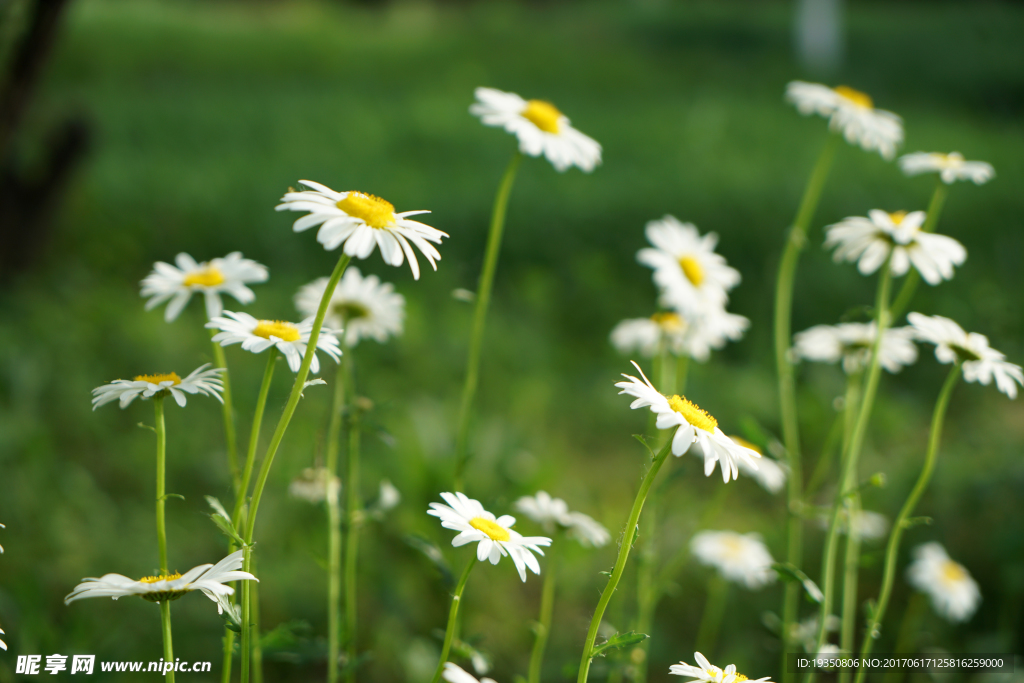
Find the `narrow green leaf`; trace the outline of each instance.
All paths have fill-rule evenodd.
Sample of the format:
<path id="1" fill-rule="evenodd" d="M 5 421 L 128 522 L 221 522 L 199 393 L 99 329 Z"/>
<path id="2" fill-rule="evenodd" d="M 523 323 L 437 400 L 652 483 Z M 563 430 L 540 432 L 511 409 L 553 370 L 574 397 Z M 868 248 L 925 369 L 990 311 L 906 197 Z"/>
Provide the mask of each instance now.
<path id="1" fill-rule="evenodd" d="M 790 563 L 775 563 L 771 566 L 777 573 L 782 580 L 789 581 L 797 581 L 801 583 L 809 599 L 814 602 L 820 604 L 824 596 L 814 581 L 809 578 L 804 572 L 794 565 Z"/>
<path id="2" fill-rule="evenodd" d="M 631 646 L 641 642 L 649 637 L 648 635 L 631 631 L 623 634 L 617 633 L 613 636 L 603 643 L 594 646 L 591 655 L 593 657 L 604 656 L 603 653 L 609 650 Z"/>

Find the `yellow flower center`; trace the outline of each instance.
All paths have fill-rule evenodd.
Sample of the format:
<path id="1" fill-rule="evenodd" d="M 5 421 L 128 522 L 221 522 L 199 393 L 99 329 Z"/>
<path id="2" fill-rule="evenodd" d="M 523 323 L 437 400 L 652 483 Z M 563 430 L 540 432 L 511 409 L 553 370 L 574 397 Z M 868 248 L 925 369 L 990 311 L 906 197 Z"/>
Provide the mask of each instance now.
<path id="1" fill-rule="evenodd" d="M 555 106 L 548 102 L 540 100 L 528 100 L 526 108 L 522 111 L 521 116 L 529 121 L 542 131 L 553 134 L 559 134 L 559 120 L 563 115 Z"/>
<path id="2" fill-rule="evenodd" d="M 194 271 L 186 275 L 183 281 L 184 286 L 190 286 L 213 287 L 224 283 L 225 279 L 220 270 L 211 266 L 209 266 L 200 270 Z"/>
<path id="3" fill-rule="evenodd" d="M 967 574 L 961 565 L 953 561 L 947 561 L 943 563 L 942 572 L 942 578 L 948 583 L 957 583 L 962 582 L 967 578 Z"/>
<path id="4" fill-rule="evenodd" d="M 484 533 L 494 541 L 507 541 L 511 538 L 508 530 L 493 521 L 479 517 L 469 520 L 469 523 L 472 527 Z"/>
<path id="5" fill-rule="evenodd" d="M 350 216 L 361 219 L 372 228 L 381 229 L 393 226 L 395 222 L 394 207 L 391 203 L 375 195 L 354 191 L 349 191 L 345 198 L 337 202 L 336 206 Z"/>
<path id="6" fill-rule="evenodd" d="M 747 448 L 756 452 L 763 455 L 763 451 L 756 445 L 740 437 L 736 436 L 730 436 L 729 438 L 734 442 L 739 445 L 743 447 Z"/>
<path id="7" fill-rule="evenodd" d="M 686 326 L 685 322 L 679 314 L 672 312 L 660 312 L 653 315 L 649 318 L 665 331 L 669 332 L 682 331 Z"/>
<path id="8" fill-rule="evenodd" d="M 154 576 L 147 576 L 139 579 L 139 583 L 153 584 L 162 581 L 166 581 L 179 579 L 182 575 L 177 572 L 173 574 Z"/>
<path id="9" fill-rule="evenodd" d="M 895 226 L 899 226 L 907 215 L 907 211 L 897 211 L 889 214 L 889 216 Z"/>
<path id="10" fill-rule="evenodd" d="M 176 600 L 190 592 L 186 589 L 178 589 L 176 590 L 166 590 L 144 593 L 139 596 L 150 602 L 159 603 Z M 140 583 L 151 584 L 157 583 L 163 581 L 170 581 L 180 579 L 182 575 L 179 572 L 167 575 L 153 576 L 142 577 L 139 581 Z"/>
<path id="11" fill-rule="evenodd" d="M 684 397 L 678 395 L 674 395 L 668 398 L 668 402 L 673 411 L 681 414 L 689 424 L 705 431 L 713 433 L 718 424 L 716 419 L 704 410 Z"/>
<path id="12" fill-rule="evenodd" d="M 873 107 L 873 101 L 870 96 L 847 86 L 840 85 L 833 90 L 842 97 L 856 105 L 869 109 Z"/>
<path id="13" fill-rule="evenodd" d="M 181 383 L 181 379 L 175 372 L 165 374 L 139 375 L 133 378 L 134 381 L 144 381 L 156 384 L 167 381 L 172 381 L 174 386 Z"/>
<path id="14" fill-rule="evenodd" d="M 291 323 L 282 321 L 260 320 L 252 332 L 254 335 L 268 339 L 272 336 L 287 342 L 291 342 L 298 341 L 301 337 L 297 327 Z"/>
<path id="15" fill-rule="evenodd" d="M 687 255 L 682 257 L 678 260 L 680 266 L 684 274 L 687 278 L 695 287 L 699 287 L 705 279 L 705 274 L 703 269 L 697 259 L 691 256 Z"/>

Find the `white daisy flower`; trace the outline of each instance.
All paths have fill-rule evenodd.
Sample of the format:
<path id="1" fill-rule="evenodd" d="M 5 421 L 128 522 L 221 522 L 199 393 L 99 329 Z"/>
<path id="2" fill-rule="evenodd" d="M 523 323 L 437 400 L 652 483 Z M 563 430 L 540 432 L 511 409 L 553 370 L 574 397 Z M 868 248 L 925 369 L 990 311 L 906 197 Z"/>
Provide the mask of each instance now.
<path id="1" fill-rule="evenodd" d="M 569 535 L 575 538 L 584 546 L 601 547 L 609 542 L 610 534 L 600 523 L 583 513 L 570 511 L 564 500 L 551 497 L 546 491 L 539 491 L 533 496 L 525 496 L 518 499 L 514 505 L 515 509 L 539 524 L 548 533 L 554 532 L 557 525 L 566 529 Z"/>
<path id="2" fill-rule="evenodd" d="M 794 335 L 794 355 L 805 360 L 828 363 L 842 362 L 844 372 L 852 374 L 865 370 L 870 362 L 871 350 L 877 337 L 877 326 L 874 321 L 868 323 L 847 323 L 835 325 L 819 325 Z M 897 373 L 905 366 L 912 364 L 917 360 L 917 349 L 913 341 L 915 337 L 914 331 L 908 327 L 886 329 L 880 348 L 880 365 L 890 373 Z"/>
<path id="3" fill-rule="evenodd" d="M 699 443 L 705 459 L 705 473 L 707 477 L 714 471 L 716 462 L 720 463 L 723 479 L 726 483 L 738 477 L 739 461 L 746 460 L 749 466 L 756 469 L 760 454 L 735 442 L 723 433 L 714 417 L 681 395 L 666 397 L 654 388 L 637 364 L 632 362 L 644 380 L 623 373 L 628 381 L 616 383 L 616 387 L 622 389 L 619 393 L 635 397 L 630 409 L 648 407 L 657 415 L 656 428 L 661 429 L 677 428 L 672 441 L 672 453 L 679 457 L 688 450 L 694 442 Z"/>
<path id="4" fill-rule="evenodd" d="M 714 309 L 722 308 L 728 299 L 727 292 L 740 282 L 741 277 L 738 271 L 728 266 L 725 259 L 714 251 L 718 238 L 714 232 L 701 236 L 694 224 L 681 222 L 670 214 L 659 220 L 648 222 L 644 233 L 654 248 L 643 248 L 637 254 L 637 261 L 654 269 L 654 281 L 662 288 L 661 303 L 667 307 L 675 309 L 691 317 L 700 316 Z"/>
<path id="5" fill-rule="evenodd" d="M 424 210 L 396 213 L 392 204 L 374 195 L 356 191 L 337 192 L 321 184 L 303 179 L 299 183 L 313 189 L 304 191 L 293 191 L 285 194 L 276 210 L 307 211 L 307 215 L 293 222 L 293 231 L 300 232 L 319 225 L 317 239 L 329 252 L 344 244 L 344 254 L 364 260 L 379 246 L 382 257 L 387 265 L 400 266 L 407 257 L 414 279 L 419 279 L 419 265 L 410 243 L 417 247 L 436 272 L 436 262 L 441 256 L 431 242 L 438 244 L 447 234 L 417 221 L 409 220 L 409 216 L 430 213 Z"/>
<path id="6" fill-rule="evenodd" d="M 972 616 L 981 601 L 981 595 L 978 585 L 962 565 L 950 559 L 942 545 L 934 541 L 917 547 L 914 552 L 915 560 L 907 569 L 907 580 L 916 588 L 930 597 L 934 608 L 940 615 L 952 622 L 964 622 Z"/>
<path id="7" fill-rule="evenodd" d="M 455 664 L 447 661 L 442 676 L 444 680 L 450 683 L 495 683 L 494 679 L 486 678 L 478 679 Z"/>
<path id="8" fill-rule="evenodd" d="M 952 152 L 948 154 L 919 152 L 902 156 L 899 160 L 900 167 L 905 175 L 912 176 L 927 173 L 939 173 L 942 181 L 947 185 L 959 180 L 969 180 L 978 185 L 984 184 L 995 176 L 994 169 L 990 163 L 979 161 L 965 161 L 963 155 L 958 152 Z"/>
<path id="9" fill-rule="evenodd" d="M 375 505 L 376 509 L 383 512 L 393 509 L 400 504 L 402 497 L 400 491 L 389 481 L 385 479 L 380 481 L 377 501 Z"/>
<path id="10" fill-rule="evenodd" d="M 829 126 L 831 130 L 842 134 L 848 143 L 858 145 L 866 151 L 877 151 L 886 160 L 894 159 L 896 148 L 903 143 L 902 119 L 892 112 L 873 108 L 873 102 L 870 96 L 846 86 L 829 87 L 824 85 L 797 81 L 787 84 L 786 99 L 794 104 L 802 115 L 817 114 L 829 118 Z"/>
<path id="11" fill-rule="evenodd" d="M 176 372 L 148 375 L 139 375 L 130 380 L 119 379 L 93 390 L 93 409 L 119 399 L 121 409 L 126 407 L 137 397 L 148 399 L 157 395 L 172 396 L 177 404 L 183 408 L 186 404 L 186 394 L 211 396 L 223 403 L 220 393 L 224 388 L 220 378 L 223 368 L 210 368 L 208 363 L 199 367 L 183 379 Z"/>
<path id="12" fill-rule="evenodd" d="M 705 314 L 690 320 L 674 311 L 656 313 L 649 318 L 624 319 L 613 330 L 610 337 L 612 345 L 622 354 L 637 353 L 646 357 L 652 357 L 658 354 L 663 345 L 674 355 L 690 357 L 701 362 L 708 360 L 712 350 L 723 348 L 727 342 L 739 340 L 749 325 L 749 320 L 743 316 L 730 313 L 719 307 L 708 310 Z"/>
<path id="13" fill-rule="evenodd" d="M 167 575 L 145 577 L 137 581 L 119 574 L 107 574 L 99 578 L 85 578 L 65 599 L 65 605 L 83 598 L 110 597 L 116 600 L 120 597 L 137 595 L 151 602 L 173 601 L 192 591 L 200 590 L 216 603 L 218 595 L 231 595 L 235 590 L 224 583 L 241 580 L 257 580 L 252 574 L 239 570 L 243 563 L 243 550 L 238 550 L 216 564 L 206 564 L 195 567 L 183 575 L 178 573 Z"/>
<path id="14" fill-rule="evenodd" d="M 341 488 L 341 482 L 339 477 L 335 476 L 331 477 L 328 470 L 322 466 L 315 468 L 305 468 L 300 475 L 290 482 L 288 490 L 292 497 L 314 504 L 323 502 L 329 494 L 331 501 L 337 501 Z M 328 490 L 328 481 L 330 481 L 330 487 Z"/>
<path id="15" fill-rule="evenodd" d="M 544 537 L 525 537 L 510 528 L 516 522 L 514 517 L 506 515 L 497 518 L 474 499 L 470 499 L 460 492 L 452 493 L 445 492 L 440 495 L 449 505 L 431 502 L 428 514 L 442 519 L 442 527 L 462 532 L 451 541 L 454 548 L 473 542 L 478 542 L 477 557 L 480 561 L 488 560 L 493 564 L 497 564 L 501 556 L 507 555 L 511 557 L 521 578 L 525 583 L 527 567 L 539 576 L 540 566 L 532 552 L 544 555 L 539 546 L 549 546 L 552 539 Z"/>
<path id="16" fill-rule="evenodd" d="M 860 540 L 878 540 L 886 537 L 889 527 L 889 522 L 886 516 L 876 512 L 861 509 L 854 514 L 853 528 L 854 532 Z M 838 530 L 839 534 L 847 534 L 850 526 L 848 522 L 849 513 L 844 507 L 840 512 Z M 830 522 L 830 517 L 828 513 L 823 511 L 819 519 L 821 529 L 827 529 Z"/>
<path id="17" fill-rule="evenodd" d="M 170 303 L 165 310 L 165 321 L 170 322 L 176 319 L 195 293 L 204 293 L 208 318 L 219 316 L 223 309 L 220 293 L 229 294 L 243 304 L 248 304 L 255 300 L 255 294 L 245 284 L 264 282 L 269 278 L 267 268 L 253 260 L 243 258 L 241 252 L 233 252 L 222 258 L 215 258 L 208 262 L 197 263 L 190 255 L 181 252 L 175 259 L 176 266 L 161 262 L 154 263 L 154 271 L 141 281 L 141 296 L 150 297 L 144 308 L 149 310 L 170 299 Z"/>
<path id="18" fill-rule="evenodd" d="M 751 681 L 745 676 L 737 672 L 734 664 L 728 665 L 724 670 L 711 664 L 701 653 L 695 651 L 694 656 L 697 666 L 693 666 L 683 662 L 670 666 L 670 674 L 689 677 L 693 681 L 698 681 L 704 683 L 742 683 L 746 681 L 750 683 L 761 683 L 768 682 L 770 677 L 765 677 Z"/>
<path id="19" fill-rule="evenodd" d="M 750 589 L 758 589 L 774 581 L 776 576 L 772 566 L 774 561 L 759 534 L 751 533 L 744 535 L 730 531 L 702 531 L 695 534 L 690 543 L 691 551 L 700 563 L 717 569 L 726 580 L 741 584 Z"/>
<path id="20" fill-rule="evenodd" d="M 904 275 L 912 264 L 924 280 L 932 285 L 953 278 L 954 266 L 962 265 L 967 255 L 965 248 L 956 240 L 948 236 L 924 232 L 920 229 L 927 215 L 923 211 L 890 213 L 880 210 L 871 210 L 868 217 L 849 217 L 827 228 L 825 248 L 838 247 L 834 254 L 834 261 L 858 261 L 858 270 L 865 275 L 873 273 L 891 256 L 890 269 L 894 276 Z"/>
<path id="21" fill-rule="evenodd" d="M 770 493 L 775 494 L 782 490 L 788 475 L 788 468 L 769 457 L 763 457 L 763 452 L 758 446 L 740 437 L 733 435 L 729 437 L 739 445 L 754 451 L 762 455 L 754 467 L 745 459 L 741 459 L 738 463 L 741 473 L 752 478 L 764 489 Z"/>
<path id="22" fill-rule="evenodd" d="M 536 157 L 543 154 L 558 172 L 563 172 L 574 165 L 589 173 L 601 162 L 601 145 L 571 126 L 569 119 L 550 103 L 542 100 L 525 100 L 516 94 L 483 87 L 475 89 L 476 102 L 470 108 L 470 113 L 479 117 L 484 125 L 500 127 L 517 136 L 521 153 Z"/>
<path id="23" fill-rule="evenodd" d="M 362 338 L 371 338 L 379 342 L 402 333 L 405 314 L 405 298 L 395 292 L 391 283 L 382 283 L 375 274 L 363 277 L 357 267 L 349 266 L 334 291 L 323 323 L 335 329 L 344 329 L 342 339 L 346 347 L 354 347 Z M 322 277 L 302 287 L 295 297 L 295 304 L 300 314 L 306 317 L 315 316 L 330 278 Z"/>
<path id="24" fill-rule="evenodd" d="M 969 382 L 976 382 L 987 386 L 994 377 L 997 389 L 1012 399 L 1017 396 L 1017 384 L 1024 385 L 1024 373 L 1021 366 L 1007 362 L 1004 354 L 990 347 L 986 336 L 976 333 L 967 333 L 953 320 L 939 316 L 928 316 L 918 313 L 910 313 L 907 317 L 919 339 L 936 345 L 935 356 L 940 363 L 949 364 L 959 359 L 963 361 L 962 368 L 964 379 Z"/>
<path id="25" fill-rule="evenodd" d="M 205 327 L 222 330 L 213 336 L 213 341 L 225 346 L 241 343 L 242 349 L 258 354 L 273 346 L 286 358 L 292 372 L 298 372 L 307 349 L 315 318 L 310 317 L 297 324 L 278 320 L 259 320 L 248 314 L 239 312 L 225 311 L 225 316 L 212 319 Z M 338 340 L 333 330 L 323 327 L 318 338 L 316 349 L 325 353 L 337 363 L 341 355 Z M 310 368 L 312 373 L 319 373 L 319 361 L 314 352 Z"/>

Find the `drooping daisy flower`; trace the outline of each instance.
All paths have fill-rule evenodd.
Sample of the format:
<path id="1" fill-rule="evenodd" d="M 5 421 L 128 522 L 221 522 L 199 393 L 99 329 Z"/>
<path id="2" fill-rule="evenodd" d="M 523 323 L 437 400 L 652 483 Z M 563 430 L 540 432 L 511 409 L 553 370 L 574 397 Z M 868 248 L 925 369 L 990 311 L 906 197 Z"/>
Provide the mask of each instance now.
<path id="1" fill-rule="evenodd" d="M 556 525 L 565 528 L 569 535 L 577 539 L 581 544 L 594 547 L 600 547 L 608 543 L 610 536 L 609 532 L 598 522 L 584 513 L 570 511 L 564 500 L 551 497 L 546 491 L 539 491 L 533 496 L 525 496 L 517 499 L 514 508 L 542 526 L 545 532 L 550 533 L 556 531 Z"/>
<path id="2" fill-rule="evenodd" d="M 240 570 L 243 563 L 243 550 L 238 550 L 215 564 L 206 564 L 195 567 L 184 574 L 145 577 L 137 581 L 119 574 L 107 574 L 99 578 L 85 578 L 64 600 L 66 604 L 85 598 L 110 597 L 116 600 L 121 597 L 137 595 L 148 601 L 157 602 L 176 600 L 191 591 L 200 590 L 212 600 L 217 603 L 217 595 L 231 595 L 235 590 L 224 583 L 241 580 L 258 580 L 251 574 Z"/>
<path id="3" fill-rule="evenodd" d="M 740 437 L 734 435 L 729 437 L 736 443 L 762 455 L 754 468 L 745 458 L 738 461 L 740 472 L 752 478 L 763 488 L 771 493 L 778 493 L 783 487 L 787 478 L 788 470 L 781 464 L 769 457 L 763 457 L 763 452 L 758 446 Z"/>
<path id="4" fill-rule="evenodd" d="M 544 537 L 525 537 L 510 528 L 516 522 L 514 517 L 506 515 L 497 518 L 474 499 L 470 499 L 460 492 L 452 493 L 445 492 L 440 495 L 449 505 L 431 503 L 427 513 L 442 520 L 442 527 L 461 532 L 452 541 L 452 546 L 457 547 L 477 541 L 477 559 L 481 561 L 488 560 L 495 565 L 504 554 L 510 556 L 522 580 L 526 581 L 526 568 L 539 575 L 540 565 L 532 553 L 544 554 L 539 546 L 549 546 L 552 539 Z"/>
<path id="5" fill-rule="evenodd" d="M 1024 385 L 1024 373 L 1021 366 L 1007 362 L 1004 354 L 990 347 L 986 336 L 976 333 L 967 333 L 953 320 L 940 316 L 928 316 L 918 313 L 909 313 L 908 319 L 920 340 L 936 345 L 935 356 L 940 363 L 949 364 L 959 359 L 963 361 L 962 368 L 964 379 L 969 382 L 976 382 L 987 386 L 994 377 L 997 389 L 1012 399 L 1017 396 L 1017 384 Z"/>
<path id="6" fill-rule="evenodd" d="M 676 312 L 659 312 L 648 318 L 627 319 L 620 322 L 611 333 L 611 343 L 622 354 L 638 353 L 646 357 L 652 357 L 658 354 L 663 345 L 675 356 L 686 356 L 702 362 L 708 359 L 712 350 L 723 348 L 727 342 L 739 340 L 750 324 L 746 317 L 727 312 L 721 307 L 708 309 L 703 315 L 690 320 Z"/>
<path id="7" fill-rule="evenodd" d="M 877 151 L 886 161 L 894 158 L 896 149 L 903 141 L 902 119 L 892 112 L 876 109 L 870 96 L 846 86 L 829 87 L 824 85 L 797 81 L 787 84 L 786 99 L 794 104 L 802 115 L 818 114 L 829 119 L 829 126 L 831 130 L 842 134 L 848 143 L 858 145 L 866 151 Z"/>
<path id="8" fill-rule="evenodd" d="M 258 354 L 273 346 L 285 357 L 291 370 L 297 373 L 303 360 L 312 331 L 314 318 L 310 317 L 297 324 L 275 320 L 259 320 L 248 314 L 239 312 L 225 311 L 225 316 L 212 319 L 205 327 L 222 330 L 213 336 L 213 341 L 225 346 L 241 343 L 243 349 Z M 324 352 L 337 363 L 342 354 L 334 331 L 323 327 L 317 341 L 317 349 Z M 315 353 L 309 370 L 313 373 L 319 373 L 319 361 Z"/>
<path id="9" fill-rule="evenodd" d="M 305 468 L 299 477 L 294 478 L 287 489 L 292 497 L 314 504 L 323 502 L 329 495 L 331 499 L 336 501 L 341 489 L 341 480 L 336 476 L 331 477 L 327 469 L 323 467 Z M 327 487 L 330 480 L 330 488 Z"/>
<path id="10" fill-rule="evenodd" d="M 402 333 L 405 310 L 405 298 L 395 292 L 391 283 L 383 283 L 374 275 L 363 277 L 357 267 L 349 266 L 333 293 L 323 324 L 340 330 L 344 327 L 343 340 L 345 346 L 354 347 L 362 338 L 371 338 L 379 342 Z M 296 307 L 303 317 L 315 316 L 329 279 L 322 277 L 302 287 L 294 298 Z"/>
<path id="11" fill-rule="evenodd" d="M 871 350 L 877 336 L 877 326 L 874 321 L 868 323 L 847 323 L 836 325 L 819 325 L 794 335 L 794 352 L 797 357 L 807 360 L 834 364 L 841 359 L 844 372 L 852 374 L 865 370 L 870 362 Z M 880 365 L 892 374 L 898 372 L 904 367 L 917 361 L 917 349 L 913 341 L 915 336 L 911 327 L 888 328 L 883 336 L 880 351 Z"/>
<path id="12" fill-rule="evenodd" d="M 149 310 L 170 299 L 170 303 L 165 310 L 165 321 L 170 322 L 177 318 L 194 293 L 204 293 L 208 318 L 219 316 L 223 309 L 220 293 L 229 294 L 243 304 L 251 303 L 256 297 L 246 284 L 264 282 L 269 278 L 267 268 L 253 260 L 243 258 L 241 252 L 233 252 L 222 258 L 215 258 L 208 262 L 197 263 L 190 255 L 181 252 L 175 259 L 176 266 L 161 262 L 154 263 L 154 271 L 141 281 L 141 296 L 150 297 L 144 308 Z"/>
<path id="13" fill-rule="evenodd" d="M 745 676 L 737 673 L 735 665 L 730 663 L 724 670 L 711 664 L 701 653 L 695 651 L 694 656 L 697 666 L 693 666 L 683 662 L 670 666 L 670 674 L 689 677 L 692 681 L 699 681 L 703 683 L 742 683 L 748 681 L 752 683 L 760 683 L 769 682 L 769 676 L 751 681 Z"/>
<path id="14" fill-rule="evenodd" d="M 477 102 L 470 106 L 470 113 L 479 117 L 484 125 L 500 127 L 517 136 L 521 153 L 538 158 L 542 153 L 558 172 L 563 172 L 574 165 L 589 173 L 601 162 L 601 145 L 571 126 L 569 119 L 550 103 L 542 100 L 524 100 L 518 94 L 482 87 L 475 90 Z"/>
<path id="15" fill-rule="evenodd" d="M 951 184 L 958 180 L 969 180 L 978 185 L 984 184 L 995 176 L 993 166 L 987 162 L 977 161 L 965 161 L 963 155 L 958 152 L 952 152 L 948 154 L 919 152 L 902 156 L 899 160 L 900 167 L 905 175 L 912 176 L 928 173 L 939 173 L 942 181 L 946 184 Z"/>
<path id="16" fill-rule="evenodd" d="M 634 361 L 633 363 L 643 379 L 623 374 L 628 381 L 616 383 L 616 387 L 622 389 L 619 393 L 635 397 L 630 409 L 648 407 L 657 415 L 656 428 L 661 429 L 677 428 L 672 441 L 672 453 L 679 457 L 688 450 L 694 442 L 699 442 L 705 461 L 705 473 L 708 477 L 714 471 L 716 462 L 720 464 L 723 480 L 727 483 L 738 476 L 740 460 L 747 460 L 750 467 L 757 468 L 757 462 L 761 457 L 759 453 L 736 443 L 723 433 L 714 417 L 684 397 L 677 395 L 667 397 L 656 390 Z"/>
<path id="17" fill-rule="evenodd" d="M 424 255 L 434 270 L 441 255 L 430 242 L 438 244 L 447 234 L 417 221 L 409 220 L 409 216 L 430 213 L 424 210 L 396 213 L 392 204 L 374 195 L 356 191 L 337 192 L 321 184 L 302 179 L 299 183 L 313 189 L 304 191 L 293 191 L 285 194 L 275 210 L 308 211 L 307 215 L 293 222 L 293 231 L 300 232 L 319 225 L 317 239 L 329 252 L 344 244 L 344 254 L 364 260 L 379 246 L 382 258 L 389 265 L 400 267 L 406 257 L 415 279 L 419 279 L 419 265 L 410 243 Z"/>
<path id="18" fill-rule="evenodd" d="M 917 547 L 914 552 L 915 560 L 907 569 L 907 580 L 916 588 L 930 597 L 934 608 L 940 615 L 952 622 L 962 622 L 968 620 L 976 610 L 982 599 L 978 585 L 962 565 L 950 559 L 943 546 L 935 541 Z"/>
<path id="19" fill-rule="evenodd" d="M 694 534 L 690 544 L 691 551 L 700 563 L 716 568 L 726 580 L 741 584 L 750 589 L 758 589 L 774 581 L 777 576 L 772 568 L 774 561 L 759 534 L 753 533 L 743 535 L 730 531 L 703 531 Z"/>
<path id="20" fill-rule="evenodd" d="M 741 278 L 739 272 L 727 265 L 725 258 L 714 251 L 718 238 L 714 232 L 701 236 L 693 224 L 681 222 L 670 214 L 659 220 L 647 223 L 645 234 L 654 248 L 642 248 L 637 255 L 638 262 L 654 269 L 653 279 L 662 290 L 661 301 L 664 306 L 683 312 L 689 317 L 700 316 L 712 309 L 723 307 L 728 298 L 727 292 L 738 284 Z"/>
<path id="21" fill-rule="evenodd" d="M 223 403 L 220 393 L 224 388 L 220 378 L 223 368 L 209 368 L 209 364 L 204 364 L 182 379 L 174 372 L 162 374 L 139 375 L 130 380 L 119 379 L 93 390 L 93 409 L 119 399 L 121 409 L 126 407 L 137 397 L 148 399 L 158 395 L 171 395 L 178 405 L 184 407 L 186 403 L 186 394 L 197 394 L 211 396 Z"/>
<path id="22" fill-rule="evenodd" d="M 450 683 L 495 683 L 494 679 L 486 678 L 478 679 L 455 664 L 451 662 L 446 662 L 444 671 L 442 677 Z"/>
<path id="23" fill-rule="evenodd" d="M 923 211 L 890 213 L 880 210 L 871 210 L 868 217 L 849 217 L 827 228 L 825 249 L 836 247 L 834 261 L 858 261 L 858 270 L 865 275 L 875 272 L 891 254 L 890 269 L 894 276 L 904 275 L 912 264 L 931 286 L 952 278 L 954 267 L 962 264 L 966 258 L 966 250 L 958 241 L 948 236 L 924 232 L 920 229 L 927 215 Z"/>

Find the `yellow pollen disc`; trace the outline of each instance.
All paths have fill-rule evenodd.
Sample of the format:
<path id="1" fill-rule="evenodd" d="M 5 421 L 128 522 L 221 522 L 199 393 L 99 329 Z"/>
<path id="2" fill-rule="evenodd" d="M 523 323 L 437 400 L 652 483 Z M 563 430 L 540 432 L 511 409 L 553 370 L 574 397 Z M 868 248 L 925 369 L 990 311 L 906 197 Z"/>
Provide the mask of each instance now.
<path id="1" fill-rule="evenodd" d="M 181 573 L 173 573 L 175 574 L 156 576 L 149 576 L 141 578 L 138 582 L 149 584 L 153 584 L 162 581 L 175 580 L 181 578 Z"/>
<path id="2" fill-rule="evenodd" d="M 663 329 L 667 331 L 679 331 L 685 328 L 686 324 L 682 317 L 675 313 L 671 312 L 661 312 L 653 314 L 650 319 Z"/>
<path id="3" fill-rule="evenodd" d="M 381 229 L 393 226 L 395 222 L 394 207 L 391 203 L 375 195 L 354 191 L 350 191 L 345 198 L 336 202 L 336 206 L 350 216 L 361 219 L 372 228 Z"/>
<path id="4" fill-rule="evenodd" d="M 184 286 L 192 286 L 213 287 L 224 283 L 225 279 L 221 271 L 213 267 L 208 267 L 203 269 L 192 272 L 185 276 L 183 282 Z"/>
<path id="5" fill-rule="evenodd" d="M 297 327 L 291 323 L 282 321 L 260 320 L 254 330 L 253 328 L 252 334 L 268 339 L 272 336 L 276 337 L 284 341 L 291 342 L 298 341 L 301 337 Z"/>
<path id="6" fill-rule="evenodd" d="M 141 375 L 136 376 L 132 379 L 135 381 L 144 381 L 156 384 L 167 381 L 172 381 L 175 386 L 181 383 L 181 378 L 176 373 L 172 372 L 172 373 L 163 374 Z"/>
<path id="7" fill-rule="evenodd" d="M 695 287 L 699 287 L 705 279 L 705 273 L 699 262 L 693 257 L 688 255 L 679 258 L 679 264 L 684 274 L 687 278 Z"/>
<path id="8" fill-rule="evenodd" d="M 763 451 L 759 447 L 752 443 L 740 437 L 736 436 L 730 436 L 729 438 L 734 442 L 739 445 L 743 447 L 747 448 L 756 452 L 763 455 Z"/>
<path id="9" fill-rule="evenodd" d="M 868 95 L 847 86 L 841 86 L 834 87 L 835 92 L 845 99 L 859 106 L 869 109 L 873 107 L 873 99 Z"/>
<path id="10" fill-rule="evenodd" d="M 674 395 L 668 398 L 668 402 L 673 411 L 681 414 L 689 424 L 705 431 L 713 433 L 718 424 L 716 419 L 708 413 L 684 397 L 678 395 Z"/>
<path id="11" fill-rule="evenodd" d="M 964 581 L 966 578 L 966 573 L 962 566 L 955 562 L 951 561 L 946 561 L 942 568 L 942 575 L 944 580 L 949 583 L 958 583 Z"/>
<path id="12" fill-rule="evenodd" d="M 522 111 L 521 116 L 533 123 L 536 127 L 542 131 L 553 134 L 559 134 L 559 120 L 563 115 L 553 104 L 540 100 L 528 100 L 526 109 Z"/>
<path id="13" fill-rule="evenodd" d="M 479 517 L 469 520 L 469 523 L 472 527 L 484 533 L 493 540 L 498 541 L 507 541 L 511 538 L 508 530 L 493 521 Z"/>
<path id="14" fill-rule="evenodd" d="M 890 218 L 894 224 L 894 225 L 899 226 L 907 215 L 907 211 L 896 211 L 898 212 L 889 213 Z"/>

